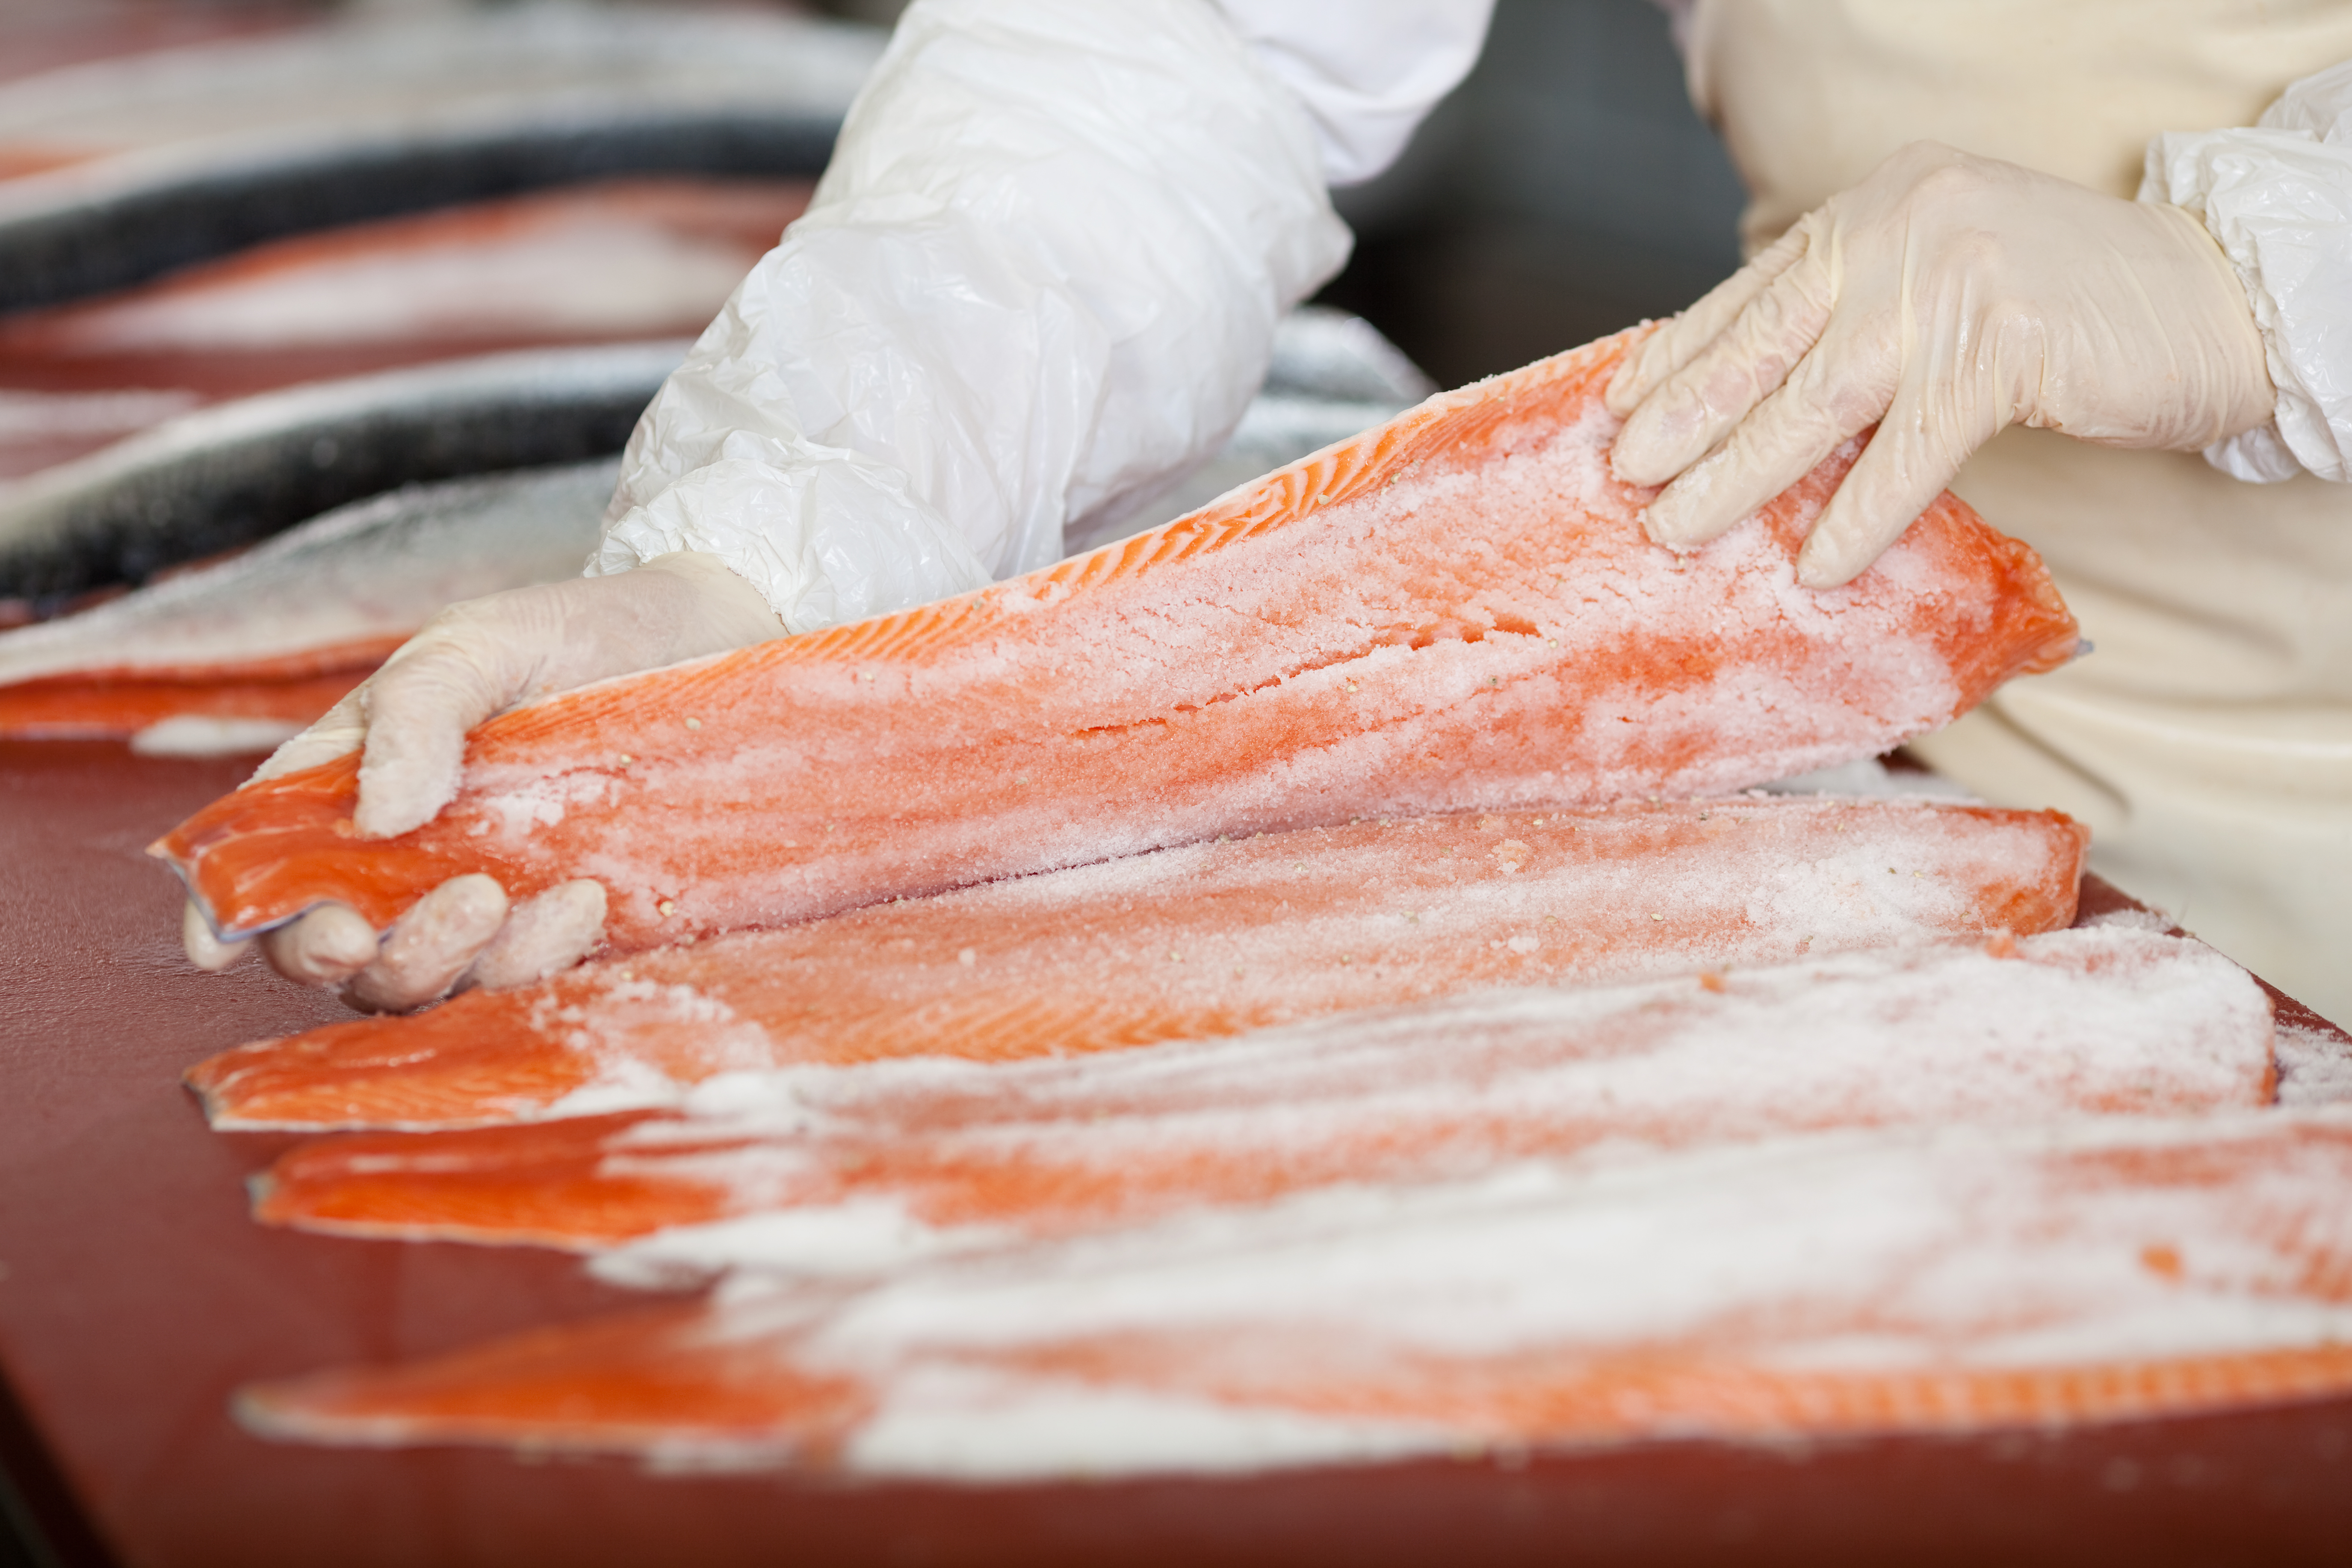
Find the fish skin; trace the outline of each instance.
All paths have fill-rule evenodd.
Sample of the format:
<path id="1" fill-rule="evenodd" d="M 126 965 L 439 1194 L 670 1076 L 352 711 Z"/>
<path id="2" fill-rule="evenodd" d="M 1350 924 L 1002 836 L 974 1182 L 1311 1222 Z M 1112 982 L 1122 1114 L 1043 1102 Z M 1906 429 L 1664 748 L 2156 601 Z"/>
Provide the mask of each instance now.
<path id="1" fill-rule="evenodd" d="M 418 216 L 352 225 L 261 245 L 137 289 L 79 303 L 0 317 L 0 480 L 16 479 L 89 453 L 196 405 L 488 351 L 696 334 L 804 205 L 812 184 L 673 178 L 612 181 L 465 203 Z M 56 392 L 49 387 L 147 387 L 143 392 Z"/>
<path id="2" fill-rule="evenodd" d="M 641 15 L 543 5 L 443 14 L 351 16 L 273 37 L 156 51 L 12 80 L 0 101 L 0 162 L 32 168 L 0 190 L 0 312 L 116 290 L 280 236 L 592 178 L 668 173 L 818 176 L 843 116 L 887 38 L 882 28 L 832 20 L 757 13 Z"/>
<path id="3" fill-rule="evenodd" d="M 224 384 L 258 392 L 242 358 L 268 353 L 298 369 L 339 346 L 352 371 L 492 348 L 693 334 L 708 322 L 738 281 L 808 205 L 810 180 L 616 179 L 437 207 L 423 214 L 349 225 L 247 247 L 222 260 L 178 269 L 158 282 L 80 303 L 0 318 L 0 363 L 21 380 L 28 363 L 86 364 L 134 357 L 150 366 L 149 376 L 212 397 Z M 230 361 L 228 375 L 211 379 L 205 361 Z M 370 366 L 362 357 L 370 347 L 394 360 Z"/>
<path id="4" fill-rule="evenodd" d="M 1705 803 L 1630 803 L 1564 813 L 1369 822 L 1196 846 L 868 908 L 828 919 L 603 961 L 515 990 L 471 993 L 416 1017 L 357 1020 L 222 1052 L 185 1075 L 221 1129 L 470 1125 L 673 1103 L 683 1086 L 725 1071 L 928 1055 L 1002 1060 L 1194 1038 L 1496 985 L 1594 984 L 1999 931 L 2026 934 L 2069 923 L 2088 835 L 2064 816 L 1907 801 L 1759 797 Z"/>
<path id="5" fill-rule="evenodd" d="M 618 468 L 617 458 L 401 489 L 331 511 L 233 558 L 165 580 L 76 616 L 0 634 L 0 739 L 127 737 L 167 717 L 277 717 L 305 724 L 320 714 L 443 606 L 461 599 L 571 575 L 594 545 Z"/>
<path id="6" fill-rule="evenodd" d="M 332 508 L 411 483 L 585 460 L 620 451 L 639 414 L 688 347 L 684 341 L 540 349 L 486 354 L 285 389 L 194 411 L 11 487 L 0 500 L 0 595 L 37 601 L 118 583 L 143 583 L 162 569 L 247 545 Z"/>
<path id="7" fill-rule="evenodd" d="M 1609 474 L 1602 390 L 1632 332 L 1442 396 L 1175 523 L 963 597 L 590 687 L 499 717 L 475 731 L 458 796 L 429 825 L 388 842 L 353 838 L 354 758 L 256 784 L 207 807 L 154 845 L 228 940 L 272 927 L 324 900 L 348 902 L 378 927 L 448 876 L 487 871 L 520 898 L 583 875 L 607 886 L 612 943 L 623 951 L 1214 837 L 1393 813 L 1572 805 L 1633 795 L 1704 796 L 1878 752 L 1957 716 L 2011 675 L 2054 668 L 2074 654 L 2078 633 L 2037 558 L 1945 495 L 1854 584 L 1819 595 L 1795 585 L 1793 554 L 1854 447 L 1705 551 L 1677 557 L 1643 538 L 1638 492 Z"/>
<path id="8" fill-rule="evenodd" d="M 674 1228 L 776 1215 L 748 1227 L 773 1268 L 800 1236 L 823 1238 L 802 1257 L 812 1273 L 1155 1221 L 1189 1209 L 1256 1205 L 1330 1184 L 1456 1179 L 1517 1158 L 1563 1158 L 1612 1146 L 1688 1147 L 1830 1127 L 2019 1121 L 2067 1114 L 2180 1114 L 2267 1105 L 2273 1097 L 2271 1009 L 2257 985 L 2227 959 L 2192 940 L 2113 928 L 2024 938 L 2004 958 L 1959 943 L 1587 992 L 1495 991 L 1205 1042 L 1027 1064 L 934 1062 L 728 1080 L 678 1115 L 642 1113 L 435 1134 L 352 1134 L 303 1144 L 279 1157 L 254 1186 L 257 1220 L 331 1235 L 600 1249 Z M 730 1247 L 721 1231 L 660 1237 L 614 1254 L 607 1277 L 635 1279 L 708 1272 Z"/>
<path id="9" fill-rule="evenodd" d="M 2352 1117 L 2334 1110 L 1810 1136 L 1585 1169 L 1532 1166 L 1449 1187 L 1326 1193 L 1284 1205 L 897 1269 L 858 1283 L 791 1288 L 739 1280 L 709 1302 L 551 1328 L 412 1364 L 341 1370 L 244 1389 L 236 1410 L 261 1436 L 337 1445 L 462 1443 L 639 1454 L 669 1464 L 753 1462 L 981 1480 L 1337 1463 L 1493 1447 L 1588 1447 L 1698 1438 L 1757 1440 L 2084 1425 L 2343 1396 L 2352 1386 Z M 1136 1445 L 1139 1412 L 1182 1415 L 1197 1435 L 1188 1447 Z M 1252 1434 L 1279 1417 L 1297 1440 L 1269 1451 Z"/>

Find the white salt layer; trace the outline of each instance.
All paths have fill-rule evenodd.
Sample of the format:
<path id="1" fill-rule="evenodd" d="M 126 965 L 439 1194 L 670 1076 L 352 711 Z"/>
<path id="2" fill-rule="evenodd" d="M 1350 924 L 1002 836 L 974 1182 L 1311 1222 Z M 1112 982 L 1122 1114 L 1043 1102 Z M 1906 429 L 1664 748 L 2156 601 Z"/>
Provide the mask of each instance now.
<path id="1" fill-rule="evenodd" d="M 1860 1376 L 2040 1370 L 2332 1346 L 2352 1337 L 2352 1306 L 2308 1285 L 2310 1261 L 2352 1258 L 2352 1212 L 2339 1199 L 2352 1163 L 2352 1118 L 2325 1110 L 2169 1122 L 2127 1120 L 2039 1128 L 1824 1135 L 1686 1152 L 1573 1172 L 1536 1168 L 1444 1190 L 1330 1192 L 1264 1211 L 1183 1220 L 1154 1230 L 909 1271 L 852 1297 L 794 1354 L 813 1370 L 855 1371 L 882 1392 L 876 1434 L 920 1433 L 924 1441 L 852 1449 L 875 1468 L 1016 1475 L 1065 1473 L 1075 1453 L 1101 1473 L 1233 1466 L 1235 1424 L 1206 1429 L 1197 1448 L 1070 1397 L 1074 1380 L 1098 1400 L 1121 1393 L 1212 1400 L 1238 1413 L 1328 1415 L 1349 1405 L 1411 1413 L 1412 1390 L 1384 1389 L 1381 1368 L 1436 1360 L 1470 1384 L 1622 1358 Z M 1361 1458 L 1394 1452 L 1400 1422 L 1339 1423 L 1319 1449 L 1242 1452 L 1261 1464 Z M 1055 1347 L 1156 1344 L 1169 1354 L 1059 1358 L 1093 1375 L 1013 1374 L 1010 1368 L 1055 1364 Z M 940 1398 L 937 1374 L 971 1367 L 1006 1373 L 992 1398 Z M 1431 1421 L 1431 1447 L 1545 1436 L 1455 1421 Z M 1622 1428 L 1667 1435 L 1708 1426 L 1695 1411 L 1615 1415 Z"/>
<path id="2" fill-rule="evenodd" d="M 149 725 L 133 735 L 129 742 L 131 752 L 144 756 L 203 757 L 262 754 L 273 751 L 302 727 L 290 721 L 262 718 L 213 718 L 195 715 L 181 715 Z"/>
<path id="3" fill-rule="evenodd" d="M 2352 1048 L 2339 1034 L 2302 1025 L 2282 1024 L 2276 1027 L 2276 1055 L 2279 1072 L 2278 1100 L 2285 1105 L 2315 1105 L 2352 1101 Z"/>
<path id="4" fill-rule="evenodd" d="M 2061 931 L 2013 943 L 1858 954 L 1774 969 L 1587 991 L 1512 990 L 1328 1019 L 1308 1025 L 1073 1059 L 992 1065 L 930 1058 L 720 1077 L 689 1094 L 682 1120 L 640 1124 L 610 1143 L 602 1172 L 623 1184 L 675 1183 L 728 1192 L 729 1220 L 646 1237 L 600 1262 L 608 1278 L 645 1282 L 734 1270 L 826 1273 L 1235 1205 L 1341 1183 L 1459 1178 L 1519 1157 L 1632 1159 L 1652 1150 L 1840 1126 L 2028 1121 L 2087 1111 L 2180 1112 L 2260 1105 L 2269 1098 L 2272 1053 L 2269 1002 L 2240 968 L 2196 941 L 2126 930 Z"/>
<path id="5" fill-rule="evenodd" d="M 2070 914 L 2083 843 L 2074 825 L 2051 814 L 1956 808 L 1930 802 L 1744 797 L 1727 800 L 1368 821 L 1189 846 L 590 963 L 525 993 L 461 998 L 440 1018 L 442 1057 L 516 1048 L 561 1052 L 580 1087 L 549 1104 L 496 1108 L 497 1119 L 673 1106 L 690 1083 L 730 1069 L 929 1053 L 992 1059 L 1118 1050 L 1512 985 L 1590 986 L 2044 927 Z M 301 1125 L 393 1124 L 340 1090 Z M 400 1085 L 419 1070 L 401 1055 L 381 1098 L 413 1118 L 424 1103 Z M 215 1125 L 253 1125 L 230 1089 L 214 1089 Z M 478 1101 L 447 1105 L 441 1123 L 487 1119 Z"/>
<path id="6" fill-rule="evenodd" d="M 462 1358 L 464 1408 L 506 1416 L 448 1418 L 451 1365 L 263 1391 L 249 1417 L 271 1432 L 327 1442 L 482 1441 L 640 1452 L 671 1468 L 832 1457 L 863 1473 L 994 1481 L 1225 1471 L 1507 1447 L 2097 1422 L 2340 1394 L 2352 1387 L 2352 1305 L 2336 1287 L 2352 1263 L 2352 1110 L 2333 1107 L 2172 1118 L 2105 1117 L 2030 1125 L 1842 1130 L 1578 1164 L 1528 1163 L 1452 1184 L 1347 1186 L 1103 1235 L 932 1261 L 814 1288 L 739 1274 L 693 1318 L 576 1331 L 626 1370 L 595 1372 L 554 1330 Z M 629 1388 L 656 1385 L 672 1416 L 648 1421 Z M 578 1394 L 546 1381 L 572 1354 Z"/>

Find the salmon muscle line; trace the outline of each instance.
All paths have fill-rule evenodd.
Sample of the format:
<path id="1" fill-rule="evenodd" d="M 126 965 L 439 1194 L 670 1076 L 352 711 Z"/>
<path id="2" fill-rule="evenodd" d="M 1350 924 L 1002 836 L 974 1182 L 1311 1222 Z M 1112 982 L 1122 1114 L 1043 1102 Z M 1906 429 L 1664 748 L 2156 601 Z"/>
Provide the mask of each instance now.
<path id="1" fill-rule="evenodd" d="M 206 808 L 156 844 L 224 936 L 263 930 L 325 900 L 346 901 L 380 927 L 448 876 L 487 871 L 520 898 L 572 878 L 595 877 L 610 894 L 609 940 L 623 952 L 1238 833 L 1450 809 L 1542 809 L 1637 796 L 1699 797 L 1877 752 L 1957 717 L 2012 674 L 2053 668 L 2078 647 L 2075 626 L 2036 556 L 1945 495 L 1853 584 L 1818 595 L 1794 583 L 1793 553 L 1857 448 L 1851 446 L 1725 538 L 1685 558 L 1647 542 L 1637 518 L 1648 496 L 1612 479 L 1601 390 L 1633 335 L 1627 333 L 1439 397 L 1173 523 L 966 596 L 564 693 L 476 730 L 457 797 L 431 824 L 392 841 L 354 840 L 355 757 L 248 786 Z"/>
<path id="2" fill-rule="evenodd" d="M 418 1016 L 353 1021 L 224 1052 L 188 1073 L 221 1129 L 457 1126 L 666 1106 L 692 1083 L 721 1072 L 924 1055 L 993 1059 L 1102 1051 L 1251 1028 L 1496 985 L 1593 984 L 1960 936 L 2047 931 L 2071 921 L 2086 835 L 2063 816 L 1920 802 L 1762 797 L 1365 823 L 1187 847 L 592 963 L 526 987 L 469 994 Z"/>

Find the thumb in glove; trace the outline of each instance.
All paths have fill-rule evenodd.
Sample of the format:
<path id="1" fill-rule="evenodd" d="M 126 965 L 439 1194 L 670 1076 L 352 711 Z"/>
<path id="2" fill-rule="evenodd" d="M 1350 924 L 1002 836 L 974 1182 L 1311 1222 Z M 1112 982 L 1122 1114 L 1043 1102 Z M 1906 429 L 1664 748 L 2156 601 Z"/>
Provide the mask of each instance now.
<path id="1" fill-rule="evenodd" d="M 678 552 L 618 574 L 525 587 L 446 608 L 371 678 L 310 729 L 284 743 L 254 775 L 257 780 L 296 771 L 362 750 L 354 826 L 362 838 L 394 837 L 428 822 L 458 789 L 467 731 L 496 714 L 571 688 L 770 639 L 784 630 L 760 594 L 712 556 Z M 494 879 L 477 875 L 452 879 L 411 907 L 382 938 L 348 906 L 325 903 L 263 937 L 260 945 L 275 969 L 301 984 L 346 987 L 346 998 L 369 1010 L 404 1010 L 434 999 L 459 984 L 514 984 L 575 963 L 601 937 L 604 892 L 593 882 L 566 883 L 512 910 Z M 220 943 L 192 903 L 183 923 L 190 960 L 207 970 L 227 967 L 245 945 Z"/>

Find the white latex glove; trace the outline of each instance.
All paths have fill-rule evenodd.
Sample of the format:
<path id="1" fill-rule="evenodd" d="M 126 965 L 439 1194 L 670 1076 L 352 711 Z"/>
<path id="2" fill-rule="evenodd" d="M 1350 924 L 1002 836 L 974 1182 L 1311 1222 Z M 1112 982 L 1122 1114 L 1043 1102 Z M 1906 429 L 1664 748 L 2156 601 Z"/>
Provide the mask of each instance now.
<path id="1" fill-rule="evenodd" d="M 1647 340 L 1612 381 L 1607 404 L 1628 419 L 1612 453 L 1615 471 L 1631 484 L 1668 484 L 1645 514 L 1650 537 L 1676 549 L 1696 548 L 1788 487 L 1849 437 L 1879 426 L 1806 541 L 1798 563 L 1800 581 L 1818 589 L 1841 584 L 1864 571 L 1956 476 L 1969 456 L 2007 425 L 2022 423 L 2116 447 L 2193 451 L 2264 423 L 2274 395 L 2246 290 L 2198 219 L 2168 204 L 2123 201 L 2015 165 L 1921 142 L 1896 153 L 1860 184 L 1829 200 L 1755 260 Z"/>
<path id="2" fill-rule="evenodd" d="M 394 837 L 428 821 L 457 792 L 468 731 L 498 712 L 592 682 L 767 640 L 784 629 L 758 591 L 710 557 L 683 552 L 658 558 L 632 572 L 517 589 L 450 606 L 310 729 L 287 742 L 254 775 L 267 779 L 363 750 L 354 824 L 362 837 Z M 287 978 L 315 986 L 344 985 L 347 999 L 366 1010 L 404 1010 L 435 999 L 459 984 L 512 985 L 575 963 L 602 936 L 604 890 L 592 879 L 565 883 L 513 910 L 495 879 L 478 874 L 454 878 L 418 901 L 381 936 L 349 906 L 327 903 L 259 939 L 268 961 Z M 219 943 L 192 903 L 183 918 L 186 950 L 198 967 L 218 970 L 237 960 L 247 943 Z"/>

